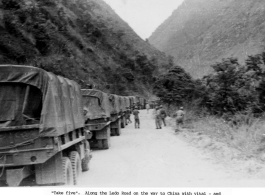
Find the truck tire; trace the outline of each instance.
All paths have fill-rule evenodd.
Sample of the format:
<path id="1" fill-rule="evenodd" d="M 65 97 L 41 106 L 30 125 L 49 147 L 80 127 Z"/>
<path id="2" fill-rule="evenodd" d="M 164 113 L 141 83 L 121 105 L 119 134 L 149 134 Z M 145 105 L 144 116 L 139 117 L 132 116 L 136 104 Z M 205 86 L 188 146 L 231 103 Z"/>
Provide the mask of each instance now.
<path id="1" fill-rule="evenodd" d="M 73 178 L 74 184 L 75 186 L 78 182 L 78 179 L 81 174 L 81 161 L 79 153 L 76 151 L 72 151 L 70 154 L 70 158 L 72 166 L 73 174 Z"/>
<path id="2" fill-rule="evenodd" d="M 117 126 L 118 126 L 115 130 L 115 134 L 116 136 L 120 136 L 121 132 L 120 129 L 121 131 L 121 123 L 120 118 L 117 122 Z"/>
<path id="3" fill-rule="evenodd" d="M 97 143 L 98 149 L 103 149 L 104 148 L 103 145 L 103 140 L 101 139 L 96 141 L 98 142 Z"/>
<path id="4" fill-rule="evenodd" d="M 116 136 L 120 136 L 120 128 L 116 128 L 115 130 L 115 134 Z"/>
<path id="5" fill-rule="evenodd" d="M 73 171 L 70 159 L 67 157 L 62 157 L 62 163 L 63 173 L 64 181 L 64 185 L 74 185 L 73 172 Z"/>
<path id="6" fill-rule="evenodd" d="M 121 128 L 125 128 L 125 117 L 124 116 L 120 119 L 121 121 Z"/>
<path id="7" fill-rule="evenodd" d="M 103 149 L 109 149 L 110 145 L 110 138 L 106 139 L 104 139 L 102 140 L 103 144 Z"/>
<path id="8" fill-rule="evenodd" d="M 84 171 L 84 172 L 89 170 L 89 169 L 90 155 L 89 157 L 90 153 L 89 150 L 90 152 L 90 150 L 88 146 L 89 146 L 89 144 L 87 140 L 86 142 L 86 146 L 85 155 L 83 159 L 82 160 L 81 167 L 82 165 L 82 171 Z"/>

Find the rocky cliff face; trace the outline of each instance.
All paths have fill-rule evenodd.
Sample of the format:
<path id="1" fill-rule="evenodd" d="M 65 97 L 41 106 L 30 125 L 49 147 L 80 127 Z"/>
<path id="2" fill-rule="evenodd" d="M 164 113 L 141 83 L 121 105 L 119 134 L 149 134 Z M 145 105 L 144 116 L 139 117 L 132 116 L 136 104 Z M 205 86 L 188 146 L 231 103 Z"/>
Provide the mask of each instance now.
<path id="1" fill-rule="evenodd" d="M 74 80 L 84 87 L 88 84 L 96 85 L 100 89 L 112 93 L 124 95 L 133 93 L 138 94 L 146 93 L 150 92 L 154 77 L 164 68 L 157 68 L 170 66 L 170 60 L 161 52 L 142 39 L 121 19 L 116 14 L 108 5 L 101 0 L 0 0 L 0 64 L 19 64 L 36 66 Z"/>
<path id="2" fill-rule="evenodd" d="M 179 65 L 183 67 L 195 77 L 201 77 L 211 71 L 210 65 L 226 57 L 238 57 L 240 62 L 244 61 L 248 55 L 257 54 L 264 48 L 265 36 L 265 1 L 261 0 L 185 0 L 181 6 L 160 26 L 156 30 L 149 39 L 150 43 L 160 50 L 175 57 L 175 62 Z"/>

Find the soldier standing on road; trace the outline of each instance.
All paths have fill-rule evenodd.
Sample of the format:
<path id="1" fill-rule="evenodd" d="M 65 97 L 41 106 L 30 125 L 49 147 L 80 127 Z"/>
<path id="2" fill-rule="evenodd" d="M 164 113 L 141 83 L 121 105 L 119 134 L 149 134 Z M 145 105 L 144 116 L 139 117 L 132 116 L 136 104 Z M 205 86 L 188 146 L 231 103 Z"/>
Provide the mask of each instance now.
<path id="1" fill-rule="evenodd" d="M 161 121 L 160 108 L 158 105 L 155 110 L 155 119 L 156 129 L 161 129 Z"/>
<path id="2" fill-rule="evenodd" d="M 139 115 L 139 111 L 137 107 L 137 105 L 133 111 L 133 113 L 135 121 L 135 128 L 140 128 L 140 122 Z"/>
<path id="3" fill-rule="evenodd" d="M 166 111 L 165 110 L 161 104 L 160 109 L 161 122 L 162 120 L 161 124 L 163 121 L 164 126 L 166 126 L 165 118 L 167 117 Z"/>
<path id="4" fill-rule="evenodd" d="M 183 107 L 179 107 L 181 108 L 173 115 L 176 116 L 176 127 L 177 127 L 175 131 L 176 131 L 176 132 L 180 130 L 180 126 L 181 128 L 184 123 L 184 118 L 185 112 L 183 111 Z"/>
<path id="5" fill-rule="evenodd" d="M 146 107 L 147 113 L 149 113 L 150 106 L 147 102 Z"/>

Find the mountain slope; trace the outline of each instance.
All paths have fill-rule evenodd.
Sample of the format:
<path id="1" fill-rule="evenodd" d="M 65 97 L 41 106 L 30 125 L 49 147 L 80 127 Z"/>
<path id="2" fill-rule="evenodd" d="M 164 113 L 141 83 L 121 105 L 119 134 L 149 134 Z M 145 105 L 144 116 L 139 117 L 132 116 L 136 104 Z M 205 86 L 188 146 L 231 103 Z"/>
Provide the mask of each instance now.
<path id="1" fill-rule="evenodd" d="M 0 0 L 0 64 L 24 64 L 39 67 L 74 80 L 84 87 L 88 87 L 87 84 L 96 85 L 99 89 L 109 92 L 124 95 L 135 93 L 136 94 L 146 94 L 151 93 L 151 86 L 154 78 L 158 73 L 167 67 L 172 65 L 169 58 L 148 43 L 144 41 L 122 20 L 117 15 L 108 5 L 101 0 Z"/>
<path id="2" fill-rule="evenodd" d="M 263 50 L 265 39 L 264 35 L 265 31 L 265 1 L 261 0 L 201 0 L 185 0 L 181 6 L 173 12 L 173 14 L 161 25 L 156 30 L 149 39 L 150 43 L 165 53 L 175 57 L 175 62 L 183 67 L 195 77 L 200 77 L 206 74 L 211 70 L 210 65 L 226 57 L 238 57 L 240 62 L 244 61 L 248 55 L 255 54 Z"/>

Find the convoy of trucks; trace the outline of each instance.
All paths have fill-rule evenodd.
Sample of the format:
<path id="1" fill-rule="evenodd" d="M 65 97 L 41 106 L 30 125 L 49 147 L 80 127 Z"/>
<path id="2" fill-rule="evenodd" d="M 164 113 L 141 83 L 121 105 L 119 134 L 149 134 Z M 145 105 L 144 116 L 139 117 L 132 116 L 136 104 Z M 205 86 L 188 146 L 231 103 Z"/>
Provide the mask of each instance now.
<path id="1" fill-rule="evenodd" d="M 90 159 L 92 158 L 90 146 L 101 149 L 108 149 L 110 146 L 110 135 L 120 136 L 122 127 L 123 129 L 127 124 L 125 117 L 126 109 L 137 105 L 142 110 L 145 106 L 145 101 L 143 97 L 129 96 L 120 96 L 113 94 L 108 94 L 98 90 L 92 89 L 80 89 L 80 87 L 76 82 L 35 67 L 16 65 L 1 65 L 0 68 L 0 176 L 0 184 L 11 186 L 19 186 L 23 179 L 31 175 L 35 176 L 35 180 L 38 185 L 52 185 L 56 184 L 69 185 L 74 185 L 78 183 L 78 177 L 82 171 L 88 171 Z"/>
<path id="2" fill-rule="evenodd" d="M 109 103 L 109 95 L 101 91 L 92 89 L 81 89 L 82 93 L 84 112 L 85 121 L 85 125 L 92 135 L 90 140 L 89 141 L 92 146 L 101 149 L 108 149 L 110 146 L 110 128 L 111 120 L 110 122 L 111 114 L 111 109 Z"/>

